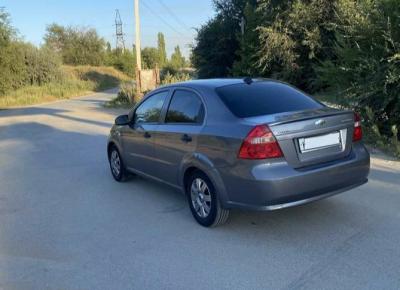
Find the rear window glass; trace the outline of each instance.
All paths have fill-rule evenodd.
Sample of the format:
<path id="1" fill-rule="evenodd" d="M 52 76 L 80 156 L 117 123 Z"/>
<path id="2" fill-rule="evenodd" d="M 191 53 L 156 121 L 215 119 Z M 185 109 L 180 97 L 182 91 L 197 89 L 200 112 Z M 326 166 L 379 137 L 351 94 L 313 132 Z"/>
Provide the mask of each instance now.
<path id="1" fill-rule="evenodd" d="M 254 82 L 251 84 L 238 84 L 221 87 L 216 89 L 218 95 L 233 114 L 240 118 L 245 118 L 249 117 L 287 112 L 321 108 L 324 106 L 302 92 L 285 84 L 276 82 Z"/>

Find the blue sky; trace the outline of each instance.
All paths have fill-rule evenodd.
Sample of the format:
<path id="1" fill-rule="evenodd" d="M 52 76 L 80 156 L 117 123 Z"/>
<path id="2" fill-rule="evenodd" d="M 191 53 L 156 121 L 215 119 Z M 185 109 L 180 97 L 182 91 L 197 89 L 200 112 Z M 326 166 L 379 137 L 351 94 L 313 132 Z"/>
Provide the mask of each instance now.
<path id="1" fill-rule="evenodd" d="M 11 16 L 13 26 L 17 28 L 20 34 L 26 40 L 38 45 L 43 44 L 43 37 L 47 25 L 55 22 L 62 25 L 71 25 L 93 27 L 97 29 L 100 35 L 115 46 L 115 9 L 119 9 L 124 24 L 123 28 L 127 45 L 131 46 L 134 38 L 134 19 L 133 0 L 99 0 L 95 1 L 73 0 L 0 0 L 0 7 L 4 7 Z M 160 31 L 165 34 L 168 54 L 172 53 L 174 46 L 179 45 L 186 57 L 189 53 L 188 44 L 192 43 L 196 34 L 193 27 L 198 27 L 212 17 L 214 13 L 211 0 L 140 0 L 140 5 L 142 37 L 142 47 L 156 45 L 156 35 Z M 172 16 L 164 6 L 168 6 L 173 15 Z"/>

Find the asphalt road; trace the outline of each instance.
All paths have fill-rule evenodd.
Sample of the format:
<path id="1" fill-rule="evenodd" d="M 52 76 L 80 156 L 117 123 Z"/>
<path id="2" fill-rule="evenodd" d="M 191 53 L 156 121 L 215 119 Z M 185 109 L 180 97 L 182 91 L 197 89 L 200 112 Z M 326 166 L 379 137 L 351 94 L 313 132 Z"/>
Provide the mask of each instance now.
<path id="1" fill-rule="evenodd" d="M 107 134 L 117 112 L 103 109 L 101 104 L 113 94 L 106 93 L 26 108 L 0 111 L 0 289 L 400 289 L 400 163 L 373 157 L 369 184 L 328 199 L 304 206 L 272 212 L 254 212 L 234 211 L 228 224 L 214 229 L 201 228 L 192 218 L 184 197 L 179 193 L 162 185 L 137 177 L 124 184 L 115 183 L 109 172 L 105 151 Z"/>

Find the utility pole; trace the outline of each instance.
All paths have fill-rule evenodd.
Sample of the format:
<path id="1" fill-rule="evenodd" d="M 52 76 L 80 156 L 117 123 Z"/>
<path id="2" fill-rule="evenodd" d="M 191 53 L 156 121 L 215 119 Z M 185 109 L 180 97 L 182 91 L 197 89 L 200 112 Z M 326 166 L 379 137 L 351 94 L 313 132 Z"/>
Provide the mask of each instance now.
<path id="1" fill-rule="evenodd" d="M 121 19 L 120 14 L 118 9 L 116 9 L 115 23 L 116 29 L 116 47 L 117 51 L 124 51 L 125 49 L 125 44 L 123 30 L 123 24 Z"/>
<path id="2" fill-rule="evenodd" d="M 142 68 L 141 61 L 141 52 L 140 33 L 140 27 L 139 8 L 139 0 L 134 0 L 135 2 L 135 6 L 134 4 L 135 10 L 135 35 L 136 41 L 135 45 L 136 49 L 136 57 L 137 69 L 139 72 Z"/>
<path id="3" fill-rule="evenodd" d="M 245 16 L 242 16 L 240 24 L 241 31 L 242 37 L 245 33 L 245 31 L 246 19 L 243 17 Z"/>

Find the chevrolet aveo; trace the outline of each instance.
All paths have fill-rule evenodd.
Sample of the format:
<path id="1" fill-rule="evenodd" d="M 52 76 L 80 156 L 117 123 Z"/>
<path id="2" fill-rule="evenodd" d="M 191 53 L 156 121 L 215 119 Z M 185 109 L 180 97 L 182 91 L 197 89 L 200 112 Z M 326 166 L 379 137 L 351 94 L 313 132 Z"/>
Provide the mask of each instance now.
<path id="1" fill-rule="evenodd" d="M 361 118 L 353 112 L 328 107 L 289 85 L 278 81 L 247 79 L 228 79 L 198 80 L 165 86 L 150 92 L 128 115 L 118 116 L 110 133 L 107 150 L 112 176 L 118 181 L 124 181 L 131 173 L 151 178 L 181 190 L 187 197 L 190 209 L 197 222 L 204 226 L 215 226 L 223 223 L 227 220 L 231 207 L 256 210 L 273 210 L 299 205 L 327 197 L 348 190 L 366 183 L 370 167 L 370 156 L 362 142 Z"/>

